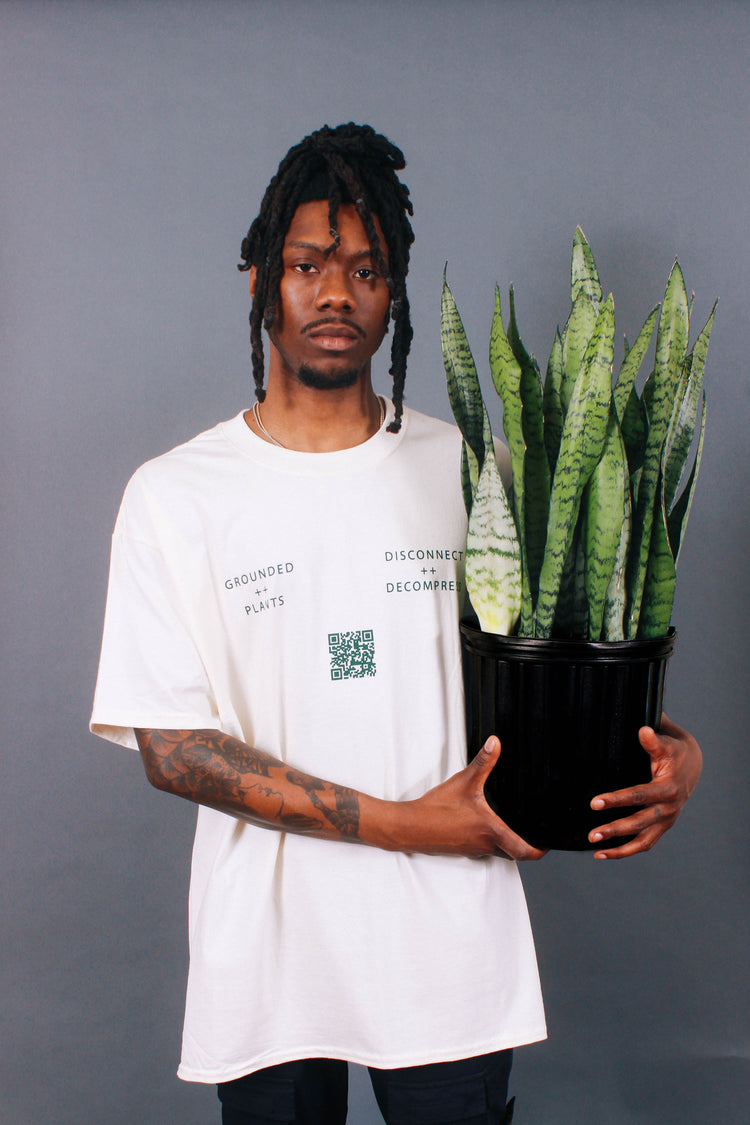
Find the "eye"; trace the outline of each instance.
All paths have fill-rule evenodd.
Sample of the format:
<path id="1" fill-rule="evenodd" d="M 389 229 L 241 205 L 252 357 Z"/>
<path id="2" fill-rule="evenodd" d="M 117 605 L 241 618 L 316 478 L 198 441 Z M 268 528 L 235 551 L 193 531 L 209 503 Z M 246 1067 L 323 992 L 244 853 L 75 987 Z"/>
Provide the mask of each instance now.
<path id="1" fill-rule="evenodd" d="M 378 276 L 377 272 L 373 269 L 369 267 L 362 267 L 355 271 L 355 276 L 363 280 L 368 281 L 376 279 Z"/>
<path id="2" fill-rule="evenodd" d="M 314 264 L 308 261 L 304 261 L 302 262 L 294 263 L 292 267 L 295 272 L 306 274 L 310 274 L 315 272 L 316 268 Z"/>

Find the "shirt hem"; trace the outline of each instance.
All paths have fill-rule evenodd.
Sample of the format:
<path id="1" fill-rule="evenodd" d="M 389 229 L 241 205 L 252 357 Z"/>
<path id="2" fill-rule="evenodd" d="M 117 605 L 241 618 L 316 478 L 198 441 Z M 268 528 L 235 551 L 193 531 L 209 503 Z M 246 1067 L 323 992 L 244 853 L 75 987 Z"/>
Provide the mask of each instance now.
<path id="1" fill-rule="evenodd" d="M 306 1058 L 326 1058 L 341 1059 L 354 1064 L 382 1069 L 394 1069 L 467 1059 L 492 1052 L 524 1046 L 543 1041 L 547 1038 L 547 1026 L 543 1023 L 531 1029 L 502 1037 L 497 1037 L 483 1043 L 462 1046 L 418 1054 L 412 1053 L 402 1056 L 379 1057 L 371 1054 L 354 1052 L 339 1045 L 308 1047 L 303 1045 L 283 1051 L 277 1051 L 233 1067 L 211 1070 L 199 1070 L 180 1063 L 176 1076 L 183 1081 L 210 1084 L 215 1084 L 235 1080 L 260 1069 Z"/>

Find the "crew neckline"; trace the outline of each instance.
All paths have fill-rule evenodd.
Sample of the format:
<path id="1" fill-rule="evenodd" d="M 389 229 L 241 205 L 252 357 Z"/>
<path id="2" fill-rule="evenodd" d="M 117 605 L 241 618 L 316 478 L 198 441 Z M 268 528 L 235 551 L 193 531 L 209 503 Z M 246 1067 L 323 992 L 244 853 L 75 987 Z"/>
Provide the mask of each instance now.
<path id="1" fill-rule="evenodd" d="M 388 433 L 386 429 L 396 415 L 391 399 L 381 395 L 385 408 L 385 416 L 378 430 L 364 442 L 346 449 L 324 452 L 306 452 L 288 449 L 268 442 L 255 433 L 243 418 L 247 408 L 243 408 L 235 417 L 221 424 L 224 435 L 242 454 L 261 464 L 280 472 L 302 475 L 334 475 L 343 469 L 352 470 L 364 468 L 383 460 L 396 450 L 403 439 L 408 428 L 408 408 L 404 409 L 401 428 L 398 433 Z"/>

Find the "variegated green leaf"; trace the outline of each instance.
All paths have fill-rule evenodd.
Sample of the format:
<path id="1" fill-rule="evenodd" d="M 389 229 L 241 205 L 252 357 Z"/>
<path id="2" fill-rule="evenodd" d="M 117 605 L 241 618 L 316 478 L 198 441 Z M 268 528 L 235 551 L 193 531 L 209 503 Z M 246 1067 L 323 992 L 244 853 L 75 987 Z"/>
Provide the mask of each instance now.
<path id="1" fill-rule="evenodd" d="M 673 507 L 667 518 L 668 536 L 676 566 L 679 560 L 683 540 L 684 530 L 687 524 L 693 497 L 695 485 L 701 461 L 705 429 L 705 419 L 706 409 L 705 394 L 703 394 L 698 444 L 694 461 L 689 478 L 681 495 Z"/>
<path id="2" fill-rule="evenodd" d="M 579 512 L 579 517 L 563 568 L 554 619 L 554 636 L 570 639 L 588 639 L 588 614 L 585 589 L 585 506 L 582 500 Z M 583 498 L 587 494 L 584 488 Z"/>
<path id="3" fill-rule="evenodd" d="M 561 576 L 576 526 L 582 493 L 599 459 L 605 442 L 611 397 L 611 372 L 614 331 L 614 307 L 611 295 L 602 306 L 569 405 L 562 436 L 559 455 L 552 484 L 546 548 L 540 578 L 539 595 L 535 617 L 535 636 L 551 637 Z"/>
<path id="4" fill-rule="evenodd" d="M 625 472 L 623 483 L 621 526 L 619 542 L 612 574 L 605 599 L 602 633 L 601 639 L 607 641 L 620 641 L 625 639 L 624 620 L 626 605 L 626 593 L 625 570 L 630 542 L 632 523 L 632 510 L 630 486 L 629 481 Z M 624 442 L 621 446 L 624 469 L 626 466 Z"/>
<path id="5" fill-rule="evenodd" d="M 485 451 L 491 441 L 491 430 L 478 379 L 476 367 L 461 318 L 451 291 L 444 276 L 441 307 L 441 330 L 443 361 L 446 373 L 449 398 L 454 416 L 466 443 L 466 465 L 468 469 L 472 494 L 476 486 L 485 456 Z"/>
<path id="6" fill-rule="evenodd" d="M 462 442 L 461 473 L 461 480 L 463 497 L 467 515 L 470 513 L 473 500 L 473 494 L 474 486 L 472 482 L 472 477 L 478 481 L 478 470 L 476 467 L 476 460 L 468 448 L 465 438 Z M 474 458 L 475 469 L 473 474 L 470 462 L 470 458 Z"/>
<path id="7" fill-rule="evenodd" d="M 571 260 L 571 303 L 574 304 L 579 294 L 583 291 L 597 312 L 602 298 L 602 288 L 592 252 L 581 227 L 577 226 L 574 236 Z"/>
<path id="8" fill-rule="evenodd" d="M 526 562 L 532 605 L 536 604 L 539 576 L 543 558 L 549 509 L 550 475 L 544 439 L 543 396 L 540 372 L 534 357 L 528 354 L 521 340 L 517 325 L 513 287 L 510 291 L 510 313 L 507 335 L 508 341 L 521 370 L 520 391 L 522 403 L 522 429 L 526 449 L 524 461 L 524 513 Z"/>
<path id="9" fill-rule="evenodd" d="M 650 417 L 655 386 L 655 371 L 653 368 L 644 386 L 641 396 L 641 400 L 647 419 Z"/>
<path id="10" fill-rule="evenodd" d="M 513 632 L 521 609 L 521 570 L 520 549 L 513 518 L 493 453 L 488 451 L 475 493 L 467 534 L 465 576 L 467 591 L 483 631 L 507 635 Z"/>
<path id="11" fill-rule="evenodd" d="M 624 412 L 632 392 L 637 375 L 652 338 L 660 308 L 658 304 L 650 313 L 638 335 L 632 348 L 627 349 L 613 392 L 613 396 L 618 418 L 622 424 Z"/>
<path id="12" fill-rule="evenodd" d="M 562 338 L 558 327 L 549 358 L 544 384 L 543 401 L 544 425 L 544 439 L 550 471 L 550 475 L 554 473 L 564 421 L 564 416 L 560 395 L 563 373 L 562 348 Z"/>
<path id="13" fill-rule="evenodd" d="M 528 581 L 528 567 L 526 553 L 525 516 L 525 466 L 526 448 L 523 432 L 523 405 L 521 393 L 521 368 L 514 355 L 503 326 L 499 290 L 496 286 L 494 309 L 490 338 L 489 359 L 492 380 L 503 406 L 503 427 L 510 454 L 513 479 L 512 503 L 520 550 L 522 583 L 522 596 L 520 629 L 522 633 L 531 628 L 533 610 L 531 593 Z"/>
<path id="14" fill-rule="evenodd" d="M 707 350 L 716 307 L 715 303 L 706 324 L 697 339 L 693 349 L 683 363 L 673 410 L 662 454 L 662 470 L 664 482 L 664 501 L 666 512 L 670 511 L 685 469 L 693 439 L 698 408 L 702 393 L 702 384 Z"/>
<path id="15" fill-rule="evenodd" d="M 616 565 L 623 515 L 623 496 L 627 481 L 624 449 L 618 426 L 616 412 L 612 404 L 608 421 L 606 437 L 601 457 L 589 481 L 585 495 L 586 525 L 585 556 L 585 589 L 588 608 L 588 639 L 597 641 L 602 633 L 606 597 Z"/>
<path id="16" fill-rule="evenodd" d="M 669 277 L 660 315 L 657 335 L 651 396 L 648 408 L 649 430 L 639 487 L 627 576 L 629 597 L 626 627 L 627 636 L 634 639 L 638 634 L 638 625 L 644 589 L 661 463 L 661 454 L 673 408 L 675 393 L 687 347 L 689 329 L 688 302 L 683 276 L 679 265 L 675 262 Z"/>
<path id="17" fill-rule="evenodd" d="M 586 290 L 580 290 L 574 302 L 571 312 L 562 334 L 562 360 L 563 372 L 560 393 L 561 406 L 564 414 L 567 412 L 574 386 L 579 374 L 598 316 L 598 307 L 590 298 Z"/>
<path id="18" fill-rule="evenodd" d="M 661 482 L 656 497 L 650 549 L 646 571 L 638 631 L 638 638 L 645 639 L 666 635 L 669 627 L 674 599 L 676 574 L 675 564 L 669 543 Z"/>
<path id="19" fill-rule="evenodd" d="M 648 421 L 645 408 L 634 387 L 633 387 L 621 418 L 621 430 L 625 447 L 628 467 L 632 478 L 640 472 L 643 462 L 648 434 Z"/>

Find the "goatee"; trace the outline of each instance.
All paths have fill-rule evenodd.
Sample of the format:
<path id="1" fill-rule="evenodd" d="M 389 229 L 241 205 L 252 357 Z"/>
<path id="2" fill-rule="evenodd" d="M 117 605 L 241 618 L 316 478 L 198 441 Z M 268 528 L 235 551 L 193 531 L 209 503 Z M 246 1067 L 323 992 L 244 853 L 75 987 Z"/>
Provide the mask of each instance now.
<path id="1" fill-rule="evenodd" d="M 298 369 L 296 374 L 300 383 L 309 388 L 323 390 L 332 390 L 348 388 L 356 383 L 361 373 L 361 368 L 353 368 L 337 371 L 324 371 L 303 363 Z"/>

